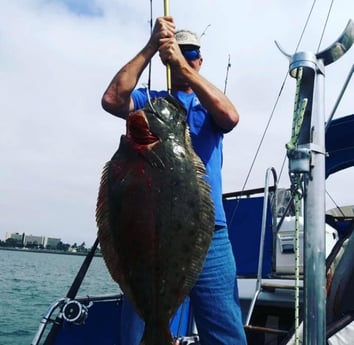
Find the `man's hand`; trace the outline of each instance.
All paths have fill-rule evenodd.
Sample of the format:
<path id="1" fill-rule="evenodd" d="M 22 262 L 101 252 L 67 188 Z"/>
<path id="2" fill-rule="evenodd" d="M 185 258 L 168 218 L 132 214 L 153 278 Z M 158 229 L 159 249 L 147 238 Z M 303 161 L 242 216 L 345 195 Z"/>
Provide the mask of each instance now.
<path id="1" fill-rule="evenodd" d="M 168 39 L 174 38 L 176 28 L 172 17 L 168 16 L 169 17 L 160 17 L 156 19 L 154 26 L 153 31 L 150 38 L 149 43 L 152 46 L 157 50 L 155 51 L 159 50 L 160 46 L 164 44 Z"/>

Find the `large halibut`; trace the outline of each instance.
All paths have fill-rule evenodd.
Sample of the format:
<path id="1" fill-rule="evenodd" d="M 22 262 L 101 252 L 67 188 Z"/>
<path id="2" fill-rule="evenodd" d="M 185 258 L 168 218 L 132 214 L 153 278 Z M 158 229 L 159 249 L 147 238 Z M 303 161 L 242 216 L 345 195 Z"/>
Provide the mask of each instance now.
<path id="1" fill-rule="evenodd" d="M 169 328 L 169 321 L 194 284 L 203 266 L 214 229 L 214 208 L 210 196 L 210 187 L 205 180 L 205 169 L 203 163 L 193 150 L 186 120 L 185 110 L 171 97 L 153 99 L 145 108 L 129 114 L 127 121 L 127 132 L 121 138 L 118 150 L 104 168 L 98 197 L 96 215 L 100 244 L 103 256 L 110 273 L 145 322 L 145 330 L 142 343 L 146 345 L 165 345 L 173 343 Z"/>

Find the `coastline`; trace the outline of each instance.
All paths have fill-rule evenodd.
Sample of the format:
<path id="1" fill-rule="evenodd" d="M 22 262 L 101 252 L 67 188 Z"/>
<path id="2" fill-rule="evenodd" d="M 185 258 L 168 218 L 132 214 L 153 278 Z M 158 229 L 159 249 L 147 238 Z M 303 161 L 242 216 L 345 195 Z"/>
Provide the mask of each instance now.
<path id="1" fill-rule="evenodd" d="M 33 249 L 10 247 L 0 247 L 0 250 L 14 251 L 23 252 L 42 253 L 57 254 L 65 255 L 80 256 L 85 256 L 89 253 L 89 249 L 87 252 L 69 252 L 56 250 L 42 249 Z M 100 252 L 96 252 L 93 256 L 102 257 L 102 255 Z"/>

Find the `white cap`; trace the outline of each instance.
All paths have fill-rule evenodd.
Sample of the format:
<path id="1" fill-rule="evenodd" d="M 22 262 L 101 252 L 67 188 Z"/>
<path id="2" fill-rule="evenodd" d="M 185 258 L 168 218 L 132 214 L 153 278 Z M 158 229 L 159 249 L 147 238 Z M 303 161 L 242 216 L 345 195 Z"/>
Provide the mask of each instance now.
<path id="1" fill-rule="evenodd" d="M 188 30 L 180 30 L 175 33 L 175 37 L 178 44 L 179 45 L 187 45 L 194 46 L 200 48 L 200 42 L 198 36 L 194 33 Z"/>

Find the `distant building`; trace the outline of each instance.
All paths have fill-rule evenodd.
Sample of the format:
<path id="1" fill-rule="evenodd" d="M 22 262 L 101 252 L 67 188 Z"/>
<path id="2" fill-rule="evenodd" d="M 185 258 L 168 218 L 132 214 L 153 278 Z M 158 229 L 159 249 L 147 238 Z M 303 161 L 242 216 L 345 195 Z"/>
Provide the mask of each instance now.
<path id="1" fill-rule="evenodd" d="M 20 234 L 21 233 L 6 233 L 5 236 L 5 241 L 9 239 L 15 240 L 17 245 L 30 246 L 40 246 L 44 248 L 56 248 L 59 243 L 61 242 L 61 238 L 53 238 L 45 236 L 32 235 L 28 235 L 24 233 Z"/>
<path id="2" fill-rule="evenodd" d="M 61 239 L 59 238 L 55 238 L 45 237 L 44 243 L 44 247 L 46 248 L 50 247 L 51 248 L 56 248 L 57 246 L 61 241 Z"/>
<path id="3" fill-rule="evenodd" d="M 44 242 L 45 238 L 44 236 L 26 235 L 25 234 L 24 240 L 24 244 L 25 246 L 30 245 L 40 246 L 44 246 Z"/>
<path id="4" fill-rule="evenodd" d="M 21 233 L 10 233 L 6 232 L 5 237 L 5 241 L 9 239 L 15 240 L 18 245 L 23 245 L 24 243 L 24 241 L 25 233 L 19 234 Z"/>

